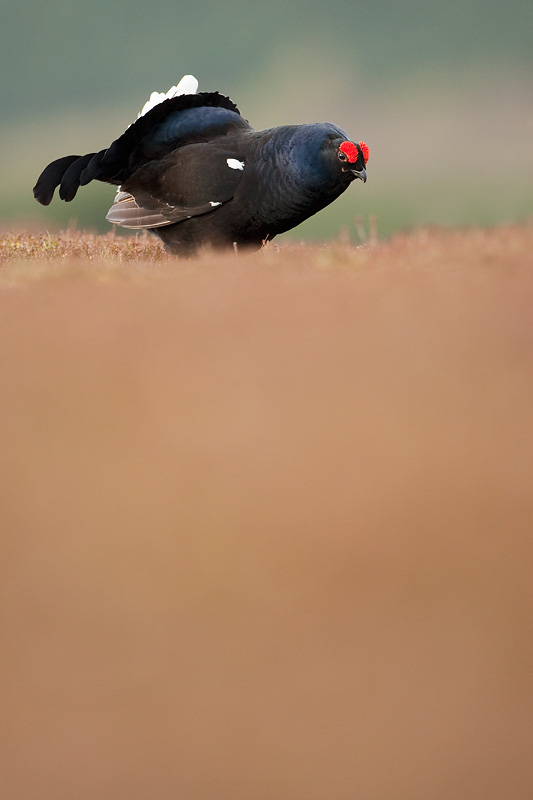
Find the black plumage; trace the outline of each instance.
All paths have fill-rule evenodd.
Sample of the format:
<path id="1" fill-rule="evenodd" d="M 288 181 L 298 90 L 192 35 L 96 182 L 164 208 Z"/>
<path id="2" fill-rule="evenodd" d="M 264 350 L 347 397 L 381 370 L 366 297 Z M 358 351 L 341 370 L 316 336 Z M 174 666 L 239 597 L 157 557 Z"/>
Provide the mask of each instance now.
<path id="1" fill-rule="evenodd" d="M 364 142 L 352 142 L 343 130 L 330 123 L 282 126 L 263 131 L 255 131 L 230 99 L 218 93 L 179 94 L 179 85 L 174 96 L 159 96 L 111 146 L 96 153 L 60 158 L 46 167 L 34 188 L 34 197 L 45 206 L 49 204 L 58 185 L 61 199 L 71 202 L 80 187 L 95 179 L 120 187 L 108 215 L 109 221 L 127 228 L 150 230 L 161 238 L 169 251 L 176 254 L 190 254 L 202 246 L 256 246 L 294 227 L 332 202 L 358 177 L 365 182 L 368 148 Z"/>

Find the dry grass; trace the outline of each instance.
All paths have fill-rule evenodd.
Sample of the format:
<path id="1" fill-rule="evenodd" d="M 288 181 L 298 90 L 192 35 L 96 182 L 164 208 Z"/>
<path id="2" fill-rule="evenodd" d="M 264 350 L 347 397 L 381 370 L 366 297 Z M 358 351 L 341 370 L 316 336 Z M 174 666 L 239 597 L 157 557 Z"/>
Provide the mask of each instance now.
<path id="1" fill-rule="evenodd" d="M 13 800 L 175 799 L 384 800 L 529 800 L 533 792 L 530 750 L 532 723 L 531 559 L 533 554 L 533 231 L 525 226 L 487 231 L 421 232 L 370 248 L 270 248 L 258 255 L 211 255 L 186 263 L 166 258 L 152 240 L 40 238 L 2 239 L 0 350 L 2 393 L 0 479 L 2 528 L 0 566 L 3 615 L 1 667 L 3 744 L 0 750 L 0 795 Z"/>
<path id="2" fill-rule="evenodd" d="M 240 253 L 237 263 L 232 254 L 205 253 L 187 264 L 203 269 L 238 266 L 247 270 L 250 264 L 271 267 L 303 268 L 380 269 L 391 269 L 395 272 L 414 269 L 467 269 L 480 266 L 520 264 L 530 259 L 533 225 L 512 225 L 495 228 L 459 230 L 425 229 L 396 236 L 386 243 L 379 243 L 375 237 L 375 221 L 371 216 L 369 235 L 361 219 L 356 220 L 360 244 L 356 246 L 350 243 L 347 232 L 343 231 L 337 242 L 321 246 L 271 243 L 259 253 Z M 75 267 L 100 278 L 107 272 L 110 278 L 125 272 L 128 277 L 135 277 L 137 267 L 142 271 L 156 265 L 167 265 L 174 271 L 179 263 L 182 270 L 184 263 L 166 253 L 161 243 L 155 236 L 145 233 L 135 236 L 117 236 L 113 231 L 104 236 L 74 230 L 60 233 L 0 233 L 0 280 L 5 285 L 12 282 L 37 279 L 67 273 Z M 115 268 L 124 266 L 126 271 Z"/>
<path id="3" fill-rule="evenodd" d="M 162 245 L 157 238 L 146 233 L 138 236 L 117 236 L 113 230 L 105 236 L 74 230 L 57 234 L 48 232 L 37 234 L 22 232 L 0 234 L 0 265 L 14 261 L 36 262 L 38 263 L 63 260 L 74 261 L 96 261 L 104 260 L 108 263 L 150 261 L 157 262 L 168 258 L 163 249 Z"/>

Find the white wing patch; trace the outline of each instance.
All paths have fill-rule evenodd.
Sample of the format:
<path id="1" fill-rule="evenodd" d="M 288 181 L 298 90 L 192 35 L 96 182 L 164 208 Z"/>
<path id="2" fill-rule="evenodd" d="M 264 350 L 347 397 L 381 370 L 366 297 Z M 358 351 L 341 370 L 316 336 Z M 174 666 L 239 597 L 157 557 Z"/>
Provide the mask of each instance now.
<path id="1" fill-rule="evenodd" d="M 153 92 L 139 113 L 137 118 L 143 116 L 158 104 L 168 99 L 182 95 L 189 94 L 196 94 L 198 87 L 198 81 L 193 75 L 185 75 L 177 85 L 173 86 L 165 93 Z"/>
<path id="2" fill-rule="evenodd" d="M 233 158 L 228 158 L 227 161 L 227 165 L 232 169 L 240 170 L 244 170 L 244 166 L 245 166 L 244 162 L 238 160 Z"/>

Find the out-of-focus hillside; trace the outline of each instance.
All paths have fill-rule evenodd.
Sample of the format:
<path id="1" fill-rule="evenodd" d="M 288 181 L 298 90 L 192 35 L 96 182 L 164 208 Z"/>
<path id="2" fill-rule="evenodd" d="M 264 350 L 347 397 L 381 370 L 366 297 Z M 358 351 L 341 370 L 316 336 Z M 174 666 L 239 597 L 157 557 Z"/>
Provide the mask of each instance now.
<path id="1" fill-rule="evenodd" d="M 220 5 L 202 0 L 188 6 L 157 0 L 144 10 L 128 0 L 106 4 L 97 0 L 89 6 L 76 0 L 45 6 L 32 2 L 21 5 L 8 0 L 1 32 L 0 102 L 4 111 L 0 125 L 1 178 L 0 219 L 4 228 L 19 220 L 21 225 L 52 228 L 75 219 L 80 227 L 108 228 L 103 217 L 114 193 L 111 187 L 87 187 L 71 205 L 55 202 L 45 211 L 32 200 L 31 188 L 44 165 L 62 154 L 100 149 L 121 133 L 153 89 L 164 90 L 186 72 L 196 73 L 204 90 L 218 89 L 230 95 L 255 127 L 329 119 L 370 144 L 369 182 L 356 187 L 332 207 L 300 228 L 293 236 L 330 237 L 353 224 L 354 214 L 376 215 L 381 234 L 417 224 L 489 224 L 525 218 L 531 209 L 529 141 L 533 116 L 528 78 L 531 61 L 528 38 L 533 16 L 530 3 L 455 2 L 434 6 L 416 2 L 357 4 L 336 0 L 330 3 L 273 3 L 250 14 L 250 4 L 237 0 Z"/>

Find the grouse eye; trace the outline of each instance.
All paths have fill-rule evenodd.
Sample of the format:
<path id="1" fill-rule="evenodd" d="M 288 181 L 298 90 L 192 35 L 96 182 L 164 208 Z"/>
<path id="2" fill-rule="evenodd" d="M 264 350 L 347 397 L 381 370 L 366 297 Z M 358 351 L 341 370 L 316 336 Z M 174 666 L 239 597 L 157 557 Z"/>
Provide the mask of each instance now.
<path id="1" fill-rule="evenodd" d="M 348 157 L 341 149 L 338 154 L 339 159 L 344 162 L 348 161 Z"/>

